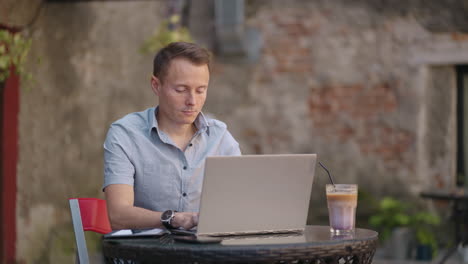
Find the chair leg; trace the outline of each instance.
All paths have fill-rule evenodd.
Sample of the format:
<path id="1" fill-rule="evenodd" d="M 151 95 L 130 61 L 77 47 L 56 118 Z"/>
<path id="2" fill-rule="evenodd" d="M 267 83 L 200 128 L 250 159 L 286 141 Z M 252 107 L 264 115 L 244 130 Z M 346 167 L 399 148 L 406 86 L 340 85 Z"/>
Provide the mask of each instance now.
<path id="1" fill-rule="evenodd" d="M 441 264 L 445 263 L 446 259 L 447 261 L 448 259 L 457 249 L 457 246 L 459 245 L 456 245 L 451 248 L 450 247 L 446 253 L 438 263 Z"/>
<path id="2" fill-rule="evenodd" d="M 78 200 L 74 199 L 70 199 L 69 201 L 70 205 L 73 225 L 74 229 L 77 248 L 78 259 L 78 263 L 83 264 L 89 264 L 89 258 L 87 249 L 86 244 L 84 232 L 81 217 L 80 210 Z"/>

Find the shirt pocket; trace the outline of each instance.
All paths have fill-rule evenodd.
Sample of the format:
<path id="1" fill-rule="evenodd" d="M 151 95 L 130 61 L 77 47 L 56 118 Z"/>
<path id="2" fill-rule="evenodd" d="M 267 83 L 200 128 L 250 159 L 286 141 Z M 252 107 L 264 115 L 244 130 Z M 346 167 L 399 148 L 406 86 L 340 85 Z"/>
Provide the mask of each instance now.
<path id="1" fill-rule="evenodd" d="M 152 207 L 156 210 L 164 210 L 176 208 L 178 202 L 176 194 L 177 177 L 175 167 L 170 163 L 162 163 L 152 161 L 154 162 L 146 162 L 143 167 L 144 176 L 142 180 L 142 189 L 149 202 L 153 205 Z"/>

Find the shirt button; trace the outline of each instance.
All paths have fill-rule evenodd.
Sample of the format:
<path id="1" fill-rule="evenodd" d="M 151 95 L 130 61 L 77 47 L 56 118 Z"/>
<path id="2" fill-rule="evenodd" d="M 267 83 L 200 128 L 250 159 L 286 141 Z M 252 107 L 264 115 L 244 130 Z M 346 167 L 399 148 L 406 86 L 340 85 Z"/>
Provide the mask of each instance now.
<path id="1" fill-rule="evenodd" d="M 190 142 L 189 147 L 193 146 L 192 142 L 191 144 Z"/>
<path id="2" fill-rule="evenodd" d="M 182 194 L 184 198 L 185 196 L 186 198 L 187 194 L 185 192 Z"/>
<path id="3" fill-rule="evenodd" d="M 184 166 L 183 169 L 186 170 L 187 168 L 187 166 Z"/>

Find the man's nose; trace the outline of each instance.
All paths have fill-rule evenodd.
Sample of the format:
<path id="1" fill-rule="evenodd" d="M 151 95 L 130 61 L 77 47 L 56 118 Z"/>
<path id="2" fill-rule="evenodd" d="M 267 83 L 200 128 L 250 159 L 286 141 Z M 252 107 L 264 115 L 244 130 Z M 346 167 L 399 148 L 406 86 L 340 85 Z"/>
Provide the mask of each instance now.
<path id="1" fill-rule="evenodd" d="M 196 97 L 194 93 L 195 92 L 190 92 L 188 95 L 186 102 L 187 105 L 195 105 L 196 101 Z"/>

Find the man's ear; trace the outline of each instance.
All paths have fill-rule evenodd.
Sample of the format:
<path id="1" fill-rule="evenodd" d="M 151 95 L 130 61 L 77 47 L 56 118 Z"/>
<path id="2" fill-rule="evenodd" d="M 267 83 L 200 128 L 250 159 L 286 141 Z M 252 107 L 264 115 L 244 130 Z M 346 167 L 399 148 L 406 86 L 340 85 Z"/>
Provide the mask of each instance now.
<path id="1" fill-rule="evenodd" d="M 160 86 L 162 86 L 161 82 L 158 78 L 153 75 L 152 74 L 151 81 L 151 86 L 154 93 L 158 96 L 160 96 L 161 89 L 162 87 Z"/>

